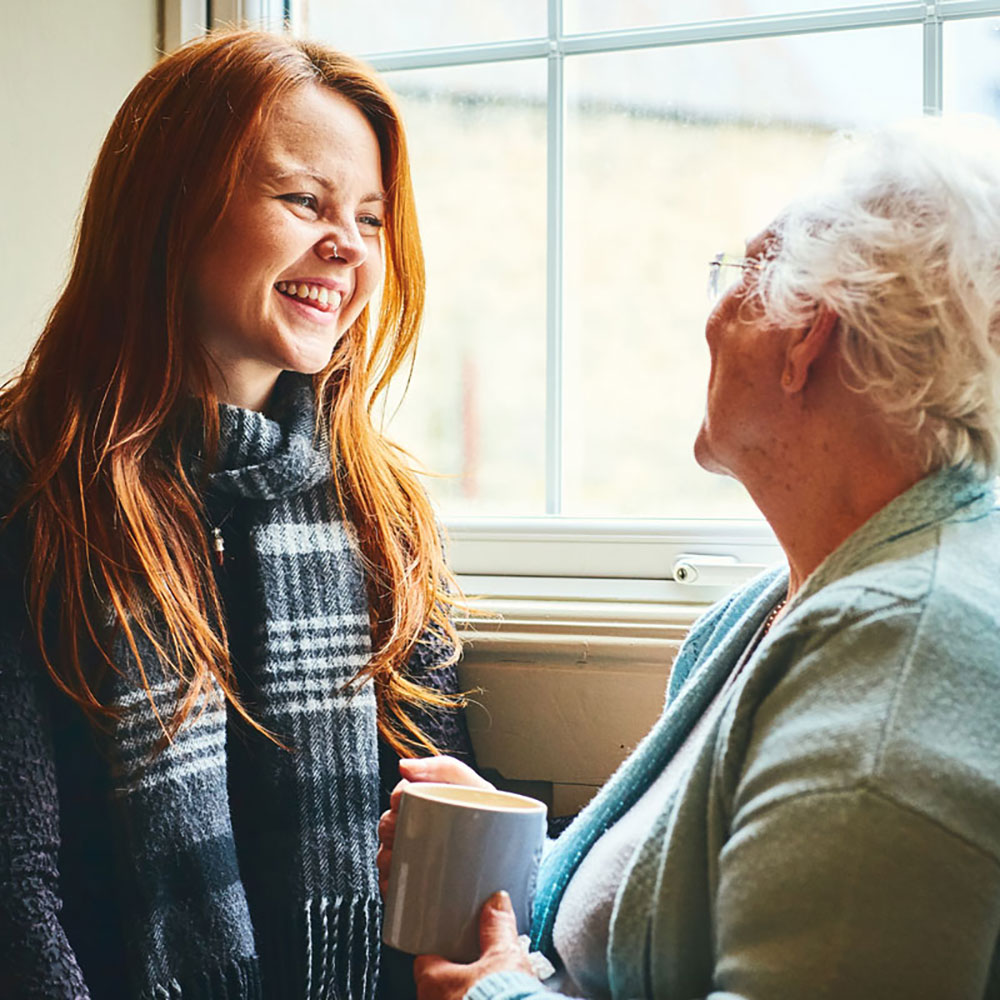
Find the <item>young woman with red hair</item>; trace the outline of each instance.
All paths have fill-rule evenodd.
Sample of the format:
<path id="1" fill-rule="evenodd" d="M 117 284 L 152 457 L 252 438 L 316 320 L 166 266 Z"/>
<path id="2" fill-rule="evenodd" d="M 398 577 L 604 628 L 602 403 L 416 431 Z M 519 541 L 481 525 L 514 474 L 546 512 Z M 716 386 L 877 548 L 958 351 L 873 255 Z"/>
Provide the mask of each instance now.
<path id="1" fill-rule="evenodd" d="M 262 33 L 236 32 L 204 38 L 165 58 L 140 81 L 117 115 L 94 168 L 69 281 L 21 375 L 0 396 L 0 768 L 0 996 L 15 998 L 183 998 L 372 997 L 377 973 L 379 910 L 375 854 L 381 785 L 394 782 L 397 757 L 440 749 L 469 753 L 453 667 L 459 643 L 448 617 L 448 578 L 430 505 L 405 459 L 372 423 L 372 404 L 414 350 L 423 301 L 423 267 L 403 130 L 392 97 L 367 67 L 318 45 Z"/>

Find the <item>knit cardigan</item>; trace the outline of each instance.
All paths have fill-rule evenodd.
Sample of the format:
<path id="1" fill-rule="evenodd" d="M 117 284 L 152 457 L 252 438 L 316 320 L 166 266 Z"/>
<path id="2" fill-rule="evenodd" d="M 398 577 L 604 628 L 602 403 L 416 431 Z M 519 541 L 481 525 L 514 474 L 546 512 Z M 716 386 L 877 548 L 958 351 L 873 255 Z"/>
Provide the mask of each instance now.
<path id="1" fill-rule="evenodd" d="M 606 958 L 613 1000 L 834 1000 L 976 1000 L 1000 997 L 1000 522 L 992 485 L 961 469 L 945 469 L 923 480 L 884 508 L 837 549 L 807 580 L 725 695 L 725 710 L 699 743 L 692 763 L 634 854 L 615 899 Z M 552 924 L 566 885 L 589 847 L 637 801 L 692 729 L 770 610 L 787 590 L 787 573 L 774 570 L 712 609 L 696 624 L 676 660 L 663 714 L 647 737 L 552 848 L 543 862 L 533 924 L 533 945 L 552 955 Z M 470 989 L 466 1000 L 551 1000 L 554 994 L 524 973 L 493 973 Z"/>
<path id="2" fill-rule="evenodd" d="M 207 475 L 206 529 L 219 528 L 225 555 L 217 574 L 240 695 L 252 714 L 291 749 L 282 749 L 248 726 L 218 698 L 205 697 L 199 711 L 160 755 L 151 755 L 159 733 L 128 648 L 119 640 L 111 653 L 123 676 L 109 683 L 108 698 L 120 714 L 110 734 L 97 735 L 70 700 L 57 693 L 40 664 L 20 593 L 27 553 L 23 522 L 14 520 L 0 536 L 0 580 L 5 598 L 0 609 L 0 997 L 107 1000 L 277 1000 L 284 997 L 372 1000 L 378 971 L 380 911 L 375 868 L 376 824 L 398 759 L 377 737 L 373 684 L 344 688 L 372 653 L 364 572 L 351 527 L 342 521 L 333 491 L 329 451 L 313 444 L 313 413 L 309 380 L 288 374 L 280 378 L 270 416 L 222 406 L 219 465 Z M 409 670 L 420 681 L 451 691 L 457 683 L 454 669 L 434 669 L 448 650 L 429 636 L 416 649 Z M 424 714 L 419 719 L 444 749 L 469 757 L 468 735 L 457 712 Z M 145 639 L 138 646 L 161 715 L 172 713 L 174 690 Z M 0 464 L 9 509 L 14 463 L 6 457 Z"/>

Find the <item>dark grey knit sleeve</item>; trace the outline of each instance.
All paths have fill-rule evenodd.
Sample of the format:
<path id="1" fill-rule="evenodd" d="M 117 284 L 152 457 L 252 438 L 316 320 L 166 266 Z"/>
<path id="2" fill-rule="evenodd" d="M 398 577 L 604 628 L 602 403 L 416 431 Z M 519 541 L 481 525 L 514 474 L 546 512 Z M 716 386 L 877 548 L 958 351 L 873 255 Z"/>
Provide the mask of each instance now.
<path id="1" fill-rule="evenodd" d="M 453 648 L 437 630 L 429 630 L 414 648 L 407 664 L 407 675 L 418 683 L 444 693 L 457 693 L 460 689 L 456 664 L 442 666 L 450 657 Z M 475 768 L 476 762 L 466 722 L 464 709 L 438 709 L 429 707 L 412 711 L 411 717 L 441 752 L 458 758 Z M 385 741 L 380 739 L 379 754 L 381 778 L 381 807 L 383 811 L 388 808 L 388 797 L 399 778 L 398 765 L 399 757 Z"/>
<path id="2" fill-rule="evenodd" d="M 0 534 L 0 997 L 16 1000 L 88 1000 L 89 994 L 78 964 L 58 918 L 61 906 L 57 860 L 59 841 L 59 814 L 51 731 L 39 667 L 24 654 L 32 640 L 24 605 L 21 575 L 14 572 L 8 531 Z"/>

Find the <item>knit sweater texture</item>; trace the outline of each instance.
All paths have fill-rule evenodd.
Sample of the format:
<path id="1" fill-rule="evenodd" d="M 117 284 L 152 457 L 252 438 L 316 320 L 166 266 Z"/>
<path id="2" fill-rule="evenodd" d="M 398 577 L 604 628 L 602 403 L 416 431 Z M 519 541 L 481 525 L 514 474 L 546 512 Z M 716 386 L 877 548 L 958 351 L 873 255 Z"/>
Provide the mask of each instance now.
<path id="1" fill-rule="evenodd" d="M 702 734 L 694 759 L 635 852 L 615 897 L 606 960 L 614 1000 L 858 1000 L 977 1000 L 1000 997 L 1000 517 L 992 484 L 955 467 L 932 474 L 886 506 L 832 553 L 804 584 L 733 684 L 720 717 Z M 551 955 L 553 921 L 567 883 L 592 844 L 627 812 L 662 770 L 726 680 L 758 627 L 787 589 L 787 572 L 774 570 L 749 584 L 697 622 L 675 663 L 664 712 L 654 728 L 544 858 L 533 924 L 533 945 Z M 553 993 L 524 973 L 494 973 L 472 987 L 466 1000 L 551 1000 Z"/>
<path id="2" fill-rule="evenodd" d="M 280 379 L 269 415 L 222 406 L 219 462 L 206 479 L 206 515 L 224 536 L 224 560 L 217 572 L 239 692 L 251 714 L 292 749 L 284 750 L 251 728 L 212 691 L 164 752 L 151 754 L 160 733 L 145 694 L 137 689 L 137 666 L 125 642 L 116 641 L 112 656 L 124 675 L 111 683 L 108 696 L 120 715 L 109 735 L 97 735 L 68 699 L 58 694 L 41 667 L 21 597 L 27 542 L 17 520 L 0 537 L 0 579 L 5 597 L 0 614 L 0 994 L 3 998 L 181 1000 L 371 999 L 379 966 L 380 907 L 375 866 L 377 820 L 397 758 L 378 738 L 373 685 L 347 686 L 372 653 L 364 569 L 350 525 L 343 521 L 334 495 L 329 450 L 314 442 L 310 380 L 286 374 Z M 423 682 L 454 691 L 455 671 L 432 669 L 448 651 L 430 635 L 417 648 L 409 670 Z M 145 639 L 138 649 L 161 716 L 170 717 L 176 692 Z M 420 717 L 444 747 L 463 756 L 470 750 L 464 724 L 454 712 Z"/>

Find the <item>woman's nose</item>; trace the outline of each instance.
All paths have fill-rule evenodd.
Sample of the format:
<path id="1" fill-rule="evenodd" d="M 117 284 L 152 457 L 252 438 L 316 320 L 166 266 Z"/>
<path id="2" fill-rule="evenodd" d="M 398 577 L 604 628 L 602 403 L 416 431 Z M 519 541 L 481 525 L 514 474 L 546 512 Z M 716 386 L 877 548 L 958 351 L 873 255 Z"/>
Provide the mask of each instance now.
<path id="1" fill-rule="evenodd" d="M 319 256 L 326 261 L 342 260 L 351 267 L 356 267 L 363 263 L 367 256 L 367 250 L 358 232 L 341 231 L 335 235 L 331 234 L 317 243 L 316 251 Z"/>

